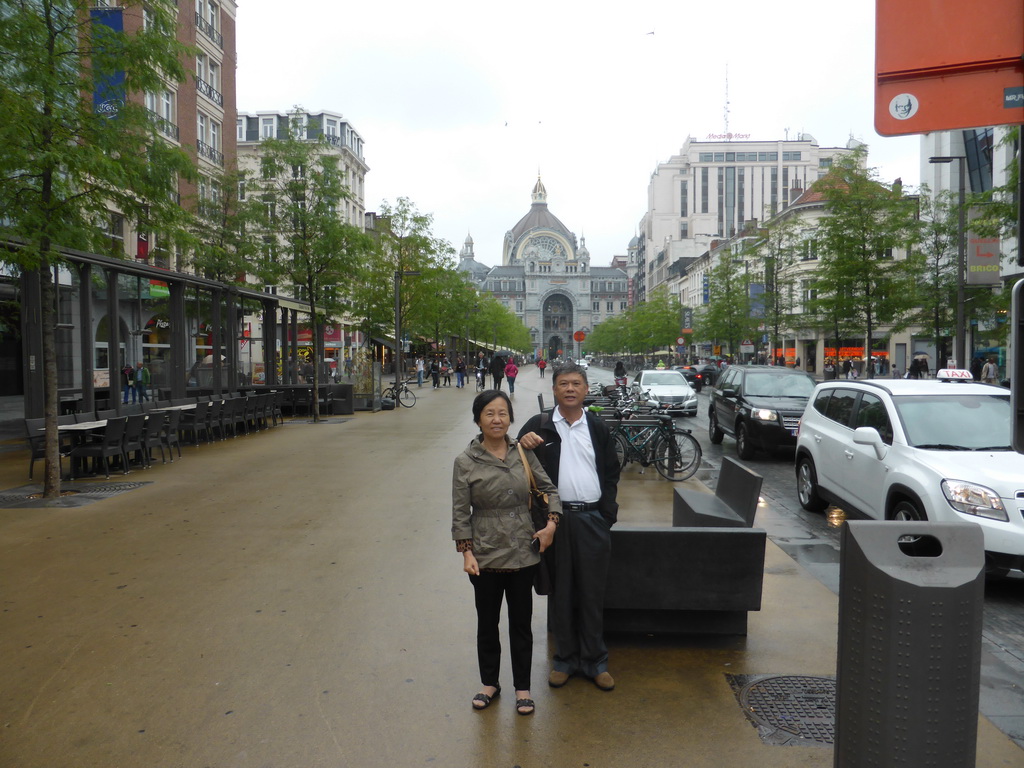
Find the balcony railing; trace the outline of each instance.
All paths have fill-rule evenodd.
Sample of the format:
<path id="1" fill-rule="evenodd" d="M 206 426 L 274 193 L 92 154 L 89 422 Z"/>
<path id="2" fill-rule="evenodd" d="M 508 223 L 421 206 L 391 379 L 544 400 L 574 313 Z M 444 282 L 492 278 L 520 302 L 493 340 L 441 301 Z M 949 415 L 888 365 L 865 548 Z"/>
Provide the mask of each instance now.
<path id="1" fill-rule="evenodd" d="M 211 146 L 200 140 L 197 140 L 197 149 L 200 156 L 209 160 L 222 168 L 224 164 L 224 158 L 223 153 L 217 150 Z"/>
<path id="2" fill-rule="evenodd" d="M 216 28 L 205 19 L 197 12 L 195 15 L 195 22 L 196 26 L 202 33 L 219 47 L 223 49 L 223 35 L 217 31 Z"/>
<path id="3" fill-rule="evenodd" d="M 219 106 L 223 107 L 223 98 L 221 93 L 204 80 L 197 78 L 196 83 L 197 91 L 205 96 Z"/>
<path id="4" fill-rule="evenodd" d="M 147 110 L 150 118 L 156 126 L 158 132 L 176 141 L 179 137 L 178 127 L 173 123 L 160 116 L 159 114 L 151 110 Z"/>

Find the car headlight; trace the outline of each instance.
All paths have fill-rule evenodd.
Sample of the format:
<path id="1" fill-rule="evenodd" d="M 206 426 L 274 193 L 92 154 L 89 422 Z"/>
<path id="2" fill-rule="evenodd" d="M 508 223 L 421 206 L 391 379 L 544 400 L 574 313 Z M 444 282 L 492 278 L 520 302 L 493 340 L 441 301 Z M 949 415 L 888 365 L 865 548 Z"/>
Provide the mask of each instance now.
<path id="1" fill-rule="evenodd" d="M 776 412 L 768 409 L 752 409 L 751 416 L 753 419 L 767 422 L 773 422 L 778 421 L 778 416 Z"/>
<path id="2" fill-rule="evenodd" d="M 1008 515 L 998 494 L 986 487 L 962 481 L 944 479 L 941 484 L 942 491 L 951 507 L 959 512 L 1000 521 L 1008 522 Z"/>

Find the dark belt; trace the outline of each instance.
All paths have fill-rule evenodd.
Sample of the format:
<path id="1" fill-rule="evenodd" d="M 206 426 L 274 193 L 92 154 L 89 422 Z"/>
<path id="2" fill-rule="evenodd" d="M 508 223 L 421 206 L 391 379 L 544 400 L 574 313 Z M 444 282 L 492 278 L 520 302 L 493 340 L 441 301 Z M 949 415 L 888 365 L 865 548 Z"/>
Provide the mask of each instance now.
<path id="1" fill-rule="evenodd" d="M 599 503 L 597 502 L 590 503 L 580 502 L 562 502 L 561 506 L 563 511 L 576 512 L 595 511 L 599 511 Z"/>

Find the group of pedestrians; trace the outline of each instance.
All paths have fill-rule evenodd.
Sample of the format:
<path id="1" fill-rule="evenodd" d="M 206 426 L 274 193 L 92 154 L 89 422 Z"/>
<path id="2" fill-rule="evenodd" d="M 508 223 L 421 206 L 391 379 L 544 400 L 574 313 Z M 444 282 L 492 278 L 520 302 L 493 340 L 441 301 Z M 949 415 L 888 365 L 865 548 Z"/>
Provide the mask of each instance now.
<path id="1" fill-rule="evenodd" d="M 551 625 L 555 638 L 555 651 L 548 677 L 549 687 L 562 688 L 575 674 L 591 679 L 600 690 L 611 691 L 616 685 L 608 669 L 608 652 L 603 635 L 603 603 L 611 550 L 610 530 L 617 518 L 617 486 L 620 469 L 609 427 L 582 406 L 588 391 L 587 372 L 573 362 L 554 368 L 552 379 L 554 410 L 531 417 L 519 431 L 517 440 L 508 434 L 515 417 L 511 398 L 497 388 L 479 393 L 473 401 L 472 418 L 481 431 L 454 462 L 452 535 L 473 588 L 477 615 L 477 655 L 481 689 L 472 699 L 472 707 L 485 710 L 500 695 L 501 646 L 499 620 L 503 598 L 507 604 L 509 641 L 516 713 L 531 715 L 537 707 L 531 693 L 532 627 L 532 591 L 542 556 L 554 566 Z M 536 531 L 530 513 L 530 487 L 527 464 L 539 490 L 548 495 L 549 509 L 547 523 Z"/>
<path id="2" fill-rule="evenodd" d="M 130 395 L 132 404 L 150 400 L 148 391 L 151 380 L 150 370 L 139 361 L 134 369 L 130 364 L 126 364 L 121 371 L 123 398 L 123 404 L 128 404 Z"/>

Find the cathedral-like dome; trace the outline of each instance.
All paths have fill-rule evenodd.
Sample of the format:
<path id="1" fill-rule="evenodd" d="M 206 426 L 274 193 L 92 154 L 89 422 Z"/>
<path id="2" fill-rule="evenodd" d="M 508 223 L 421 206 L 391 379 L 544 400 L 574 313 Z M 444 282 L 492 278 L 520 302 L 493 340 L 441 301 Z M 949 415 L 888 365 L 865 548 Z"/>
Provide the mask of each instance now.
<path id="1" fill-rule="evenodd" d="M 546 191 L 539 175 L 531 196 L 533 201 L 530 210 L 510 231 L 511 238 L 513 243 L 518 242 L 523 235 L 532 230 L 542 228 L 557 232 L 566 236 L 571 242 L 575 243 L 575 237 L 565 225 L 548 210 Z"/>

